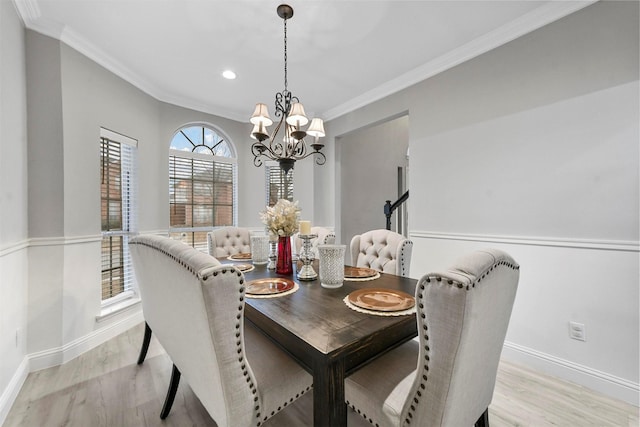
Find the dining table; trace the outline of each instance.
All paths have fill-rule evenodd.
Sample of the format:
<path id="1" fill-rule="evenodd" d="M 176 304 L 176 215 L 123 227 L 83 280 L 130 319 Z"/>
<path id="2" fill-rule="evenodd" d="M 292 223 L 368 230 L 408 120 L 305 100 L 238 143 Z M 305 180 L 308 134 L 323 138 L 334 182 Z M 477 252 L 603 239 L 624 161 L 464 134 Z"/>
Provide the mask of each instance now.
<path id="1" fill-rule="evenodd" d="M 341 287 L 330 289 L 321 286 L 320 280 L 299 280 L 296 275 L 301 264 L 295 262 L 293 275 L 280 275 L 266 266 L 247 264 L 247 260 L 230 261 L 245 267 L 251 266 L 251 270 L 243 272 L 247 284 L 262 283 L 267 279 L 275 279 L 293 282 L 295 289 L 281 294 L 254 297 L 247 293 L 245 300 L 245 319 L 253 324 L 305 368 L 313 377 L 313 425 L 317 427 L 338 427 L 347 425 L 347 407 L 345 401 L 344 378 L 384 353 L 417 336 L 417 324 L 414 312 L 402 311 L 403 315 L 393 311 L 360 310 L 352 304 L 347 305 L 353 295 L 379 291 L 404 293 L 414 297 L 417 280 L 386 273 L 376 273 L 374 277 L 345 279 Z M 318 272 L 318 259 L 312 264 Z"/>

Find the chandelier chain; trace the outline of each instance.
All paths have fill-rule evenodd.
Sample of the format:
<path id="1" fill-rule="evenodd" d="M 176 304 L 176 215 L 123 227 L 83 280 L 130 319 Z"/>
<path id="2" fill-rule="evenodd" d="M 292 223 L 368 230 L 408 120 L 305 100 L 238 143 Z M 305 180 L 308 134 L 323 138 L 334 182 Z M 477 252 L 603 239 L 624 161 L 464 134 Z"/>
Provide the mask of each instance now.
<path id="1" fill-rule="evenodd" d="M 287 75 L 287 19 L 284 19 L 284 84 L 285 94 L 287 91 L 288 84 Z"/>

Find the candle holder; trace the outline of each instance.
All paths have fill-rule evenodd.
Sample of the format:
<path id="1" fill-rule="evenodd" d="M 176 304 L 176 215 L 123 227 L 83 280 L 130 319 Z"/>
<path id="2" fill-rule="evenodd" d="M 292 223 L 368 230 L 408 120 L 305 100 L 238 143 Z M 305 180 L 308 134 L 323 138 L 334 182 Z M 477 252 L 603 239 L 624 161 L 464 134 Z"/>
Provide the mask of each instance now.
<path id="1" fill-rule="evenodd" d="M 269 259 L 267 267 L 268 270 L 275 270 L 276 268 L 277 252 L 277 241 L 275 240 L 270 240 L 269 243 L 270 251 L 269 255 Z"/>
<path id="2" fill-rule="evenodd" d="M 303 264 L 301 268 L 298 272 L 298 279 L 303 280 L 315 280 L 318 276 L 318 275 L 313 268 L 312 264 L 315 258 L 312 249 L 312 245 L 311 240 L 318 237 L 316 234 L 309 234 L 307 235 L 299 235 L 298 237 L 303 240 L 302 249 L 300 254 L 299 259 Z"/>

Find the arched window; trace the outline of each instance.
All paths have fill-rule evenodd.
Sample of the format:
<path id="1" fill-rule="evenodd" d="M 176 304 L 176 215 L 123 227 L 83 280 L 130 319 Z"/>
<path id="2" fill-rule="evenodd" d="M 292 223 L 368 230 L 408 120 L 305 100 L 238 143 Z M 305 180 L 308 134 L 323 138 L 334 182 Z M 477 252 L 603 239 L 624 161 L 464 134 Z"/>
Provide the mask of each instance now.
<path id="1" fill-rule="evenodd" d="M 234 147 L 228 139 L 218 130 L 208 125 L 195 124 L 183 127 L 174 134 L 171 142 L 169 155 L 170 236 L 182 240 L 198 249 L 206 252 L 207 247 L 206 235 L 213 227 L 235 225 L 237 221 L 237 161 Z"/>

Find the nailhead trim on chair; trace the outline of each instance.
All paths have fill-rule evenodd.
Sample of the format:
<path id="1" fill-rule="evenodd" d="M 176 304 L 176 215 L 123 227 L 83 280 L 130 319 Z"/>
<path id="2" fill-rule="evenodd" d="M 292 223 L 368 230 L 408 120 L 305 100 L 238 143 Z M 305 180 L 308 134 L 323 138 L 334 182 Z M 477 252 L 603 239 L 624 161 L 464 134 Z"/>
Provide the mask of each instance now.
<path id="1" fill-rule="evenodd" d="M 286 401 L 269 415 L 265 415 L 261 421 L 261 410 L 259 401 L 257 388 L 249 374 L 242 349 L 241 342 L 240 321 L 244 315 L 244 293 L 245 291 L 243 274 L 235 268 L 227 269 L 225 268 L 213 273 L 214 277 L 218 274 L 236 273 L 239 278 L 239 289 L 238 287 L 239 297 L 238 313 L 236 316 L 236 322 L 235 326 L 237 342 L 236 340 L 239 367 L 251 392 L 254 396 L 254 400 L 255 404 L 254 409 L 256 412 L 256 426 L 260 427 L 264 421 L 266 421 L 290 403 L 294 401 L 293 397 Z M 308 387 L 296 395 L 296 398 L 309 391 L 312 387 Z"/>
<path id="2" fill-rule="evenodd" d="M 294 401 L 293 397 L 286 401 L 269 415 L 264 416 L 263 420 L 261 421 L 260 407 L 257 389 L 249 374 L 242 349 L 241 342 L 240 320 L 243 318 L 244 312 L 244 293 L 245 291 L 243 274 L 236 267 L 226 267 L 211 273 L 215 277 L 219 274 L 235 273 L 239 277 L 238 285 L 239 299 L 238 312 L 235 325 L 237 342 L 236 340 L 239 367 L 251 392 L 254 396 L 256 416 L 256 426 L 260 427 L 263 422 L 268 420 L 269 418 Z M 134 241 L 130 243 L 146 246 L 154 249 L 158 251 L 187 269 L 188 271 L 197 276 L 198 274 L 193 268 L 166 251 L 152 244 L 145 242 Z M 308 387 L 295 395 L 296 399 L 312 389 Z M 205 280 L 210 276 L 206 275 L 201 279 Z"/>
<path id="3" fill-rule="evenodd" d="M 155 245 L 144 242 L 137 241 L 133 241 L 128 244 L 135 244 L 149 247 L 158 250 L 158 251 L 187 269 L 188 271 L 197 276 L 197 272 L 189 265 L 188 265 L 173 255 Z"/>
<path id="4" fill-rule="evenodd" d="M 400 259 L 396 260 L 397 263 L 398 261 L 401 265 L 401 276 L 406 277 L 407 277 L 409 272 L 407 270 L 405 261 L 407 257 L 405 255 L 405 250 L 408 246 L 412 246 L 413 242 L 410 240 L 404 240 L 401 247 Z"/>
<path id="5" fill-rule="evenodd" d="M 426 315 L 424 311 L 423 292 L 425 288 L 424 284 L 420 284 L 420 291 L 417 295 L 419 300 L 418 306 L 424 335 L 425 343 L 424 363 L 423 368 L 425 372 L 422 375 L 422 380 L 414 395 L 413 401 L 417 406 L 422 395 L 422 390 L 426 390 L 426 383 L 428 380 L 428 376 L 430 356 L 429 357 L 430 348 L 428 344 L 429 339 Z M 499 261 L 491 266 L 471 283 L 471 286 L 449 279 L 447 280 L 447 284 L 468 291 L 483 279 L 489 275 L 493 270 L 499 266 L 504 266 L 518 271 L 519 266 L 503 261 Z M 417 407 L 412 404 L 405 419 L 405 423 L 409 425 Z M 433 278 L 438 282 L 442 282 L 443 278 L 438 276 L 429 276 L 424 280 L 429 284 Z"/>
<path id="6" fill-rule="evenodd" d="M 278 407 L 277 410 L 271 412 L 271 414 L 264 417 L 262 421 L 266 421 L 271 417 L 272 417 L 278 412 L 289 404 L 294 402 L 294 398 L 293 397 L 288 400 L 284 402 L 283 405 Z M 307 388 L 296 394 L 295 399 L 296 399 L 303 395 L 307 392 L 311 390 L 311 387 L 307 387 Z M 260 426 L 260 422 L 258 422 L 257 426 Z"/>
<path id="7" fill-rule="evenodd" d="M 249 374 L 242 351 L 240 336 L 240 319 L 242 319 L 244 315 L 244 306 L 243 302 L 245 289 L 244 284 L 244 275 L 238 270 L 233 268 L 228 271 L 230 272 L 235 272 L 239 278 L 239 299 L 240 303 L 238 307 L 237 322 L 235 327 L 237 331 L 235 336 L 239 339 L 236 342 L 237 348 L 239 366 L 254 398 L 256 415 L 256 426 L 260 427 L 264 421 L 266 421 L 271 417 L 294 401 L 293 397 L 286 401 L 269 415 L 265 415 L 261 422 L 260 418 L 261 416 L 260 407 L 257 389 Z M 312 387 L 308 387 L 296 395 L 296 399 L 310 390 Z M 227 272 L 226 268 L 219 271 L 223 274 Z"/>
<path id="8" fill-rule="evenodd" d="M 352 404 L 348 401 L 346 401 L 346 403 L 349 407 L 355 411 L 371 424 L 374 425 L 376 426 L 374 427 L 380 427 L 378 423 L 376 423 L 374 424 L 374 421 L 360 410 L 361 409 L 358 409 Z"/>
<path id="9" fill-rule="evenodd" d="M 243 274 L 234 268 L 225 268 L 213 272 L 213 276 L 217 276 L 219 274 L 236 274 L 238 278 L 238 291 L 239 297 L 238 312 L 236 316 L 236 320 L 235 327 L 236 331 L 235 335 L 237 339 L 236 342 L 236 351 L 238 355 L 238 366 L 251 393 L 254 397 L 256 416 L 259 420 L 260 414 L 260 405 L 257 393 L 257 389 L 248 371 L 242 347 L 242 342 L 241 321 L 244 315 L 244 303 L 243 305 L 245 288 L 244 284 L 245 282 Z M 260 421 L 257 420 L 257 426 L 261 425 Z"/>
<path id="10" fill-rule="evenodd" d="M 428 329 L 426 317 L 424 310 L 424 294 L 425 286 L 422 282 L 419 287 L 418 300 L 418 311 L 421 321 L 425 346 L 424 361 L 422 377 L 419 387 L 414 394 L 412 403 L 404 421 L 406 425 L 410 425 L 416 408 L 419 403 L 428 380 L 428 376 L 430 357 L 429 353 L 430 351 Z M 489 275 L 493 270 L 499 266 L 504 266 L 515 270 L 519 270 L 520 266 L 503 261 L 495 263 L 478 277 L 470 286 L 466 286 L 459 282 L 449 279 L 447 280 L 447 284 L 468 291 L 483 279 Z M 372 419 L 347 400 L 346 404 L 374 426 L 379 427 L 379 423 L 375 423 Z M 442 282 L 443 278 L 439 276 L 428 276 L 424 281 L 430 284 L 432 279 L 438 282 Z"/>

